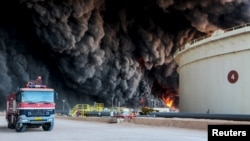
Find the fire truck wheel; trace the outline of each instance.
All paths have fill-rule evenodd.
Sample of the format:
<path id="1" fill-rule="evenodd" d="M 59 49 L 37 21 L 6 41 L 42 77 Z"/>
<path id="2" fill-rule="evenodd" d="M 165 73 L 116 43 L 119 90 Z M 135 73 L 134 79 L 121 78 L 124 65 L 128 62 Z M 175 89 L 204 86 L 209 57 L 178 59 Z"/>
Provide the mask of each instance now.
<path id="1" fill-rule="evenodd" d="M 8 116 L 8 128 L 13 129 L 15 129 L 15 124 L 11 123 L 11 116 Z"/>
<path id="2" fill-rule="evenodd" d="M 8 123 L 8 128 L 13 129 L 15 129 L 15 126 L 9 122 Z"/>
<path id="3" fill-rule="evenodd" d="M 42 129 L 45 131 L 51 131 L 52 130 L 54 125 L 53 122 L 51 123 L 46 123 L 42 125 Z"/>
<path id="4" fill-rule="evenodd" d="M 24 132 L 26 129 L 26 125 L 24 125 L 17 123 L 15 128 L 16 132 Z"/>

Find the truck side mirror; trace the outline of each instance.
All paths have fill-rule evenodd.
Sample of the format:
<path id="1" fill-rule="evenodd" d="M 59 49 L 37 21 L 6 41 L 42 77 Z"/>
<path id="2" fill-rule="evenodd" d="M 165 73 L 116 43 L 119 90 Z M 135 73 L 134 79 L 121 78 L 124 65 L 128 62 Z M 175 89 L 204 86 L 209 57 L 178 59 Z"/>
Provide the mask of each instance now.
<path id="1" fill-rule="evenodd" d="M 21 100 L 21 93 L 17 93 L 16 98 L 16 102 L 20 102 Z"/>
<path id="2" fill-rule="evenodd" d="M 55 91 L 54 96 L 55 100 L 59 99 L 58 98 L 58 93 L 56 92 Z"/>

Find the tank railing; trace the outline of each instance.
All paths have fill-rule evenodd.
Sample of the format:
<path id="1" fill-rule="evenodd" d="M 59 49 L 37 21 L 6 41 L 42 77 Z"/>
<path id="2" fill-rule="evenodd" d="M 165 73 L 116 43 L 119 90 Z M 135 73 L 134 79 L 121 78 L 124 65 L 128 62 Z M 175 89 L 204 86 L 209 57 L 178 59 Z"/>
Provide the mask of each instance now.
<path id="1" fill-rule="evenodd" d="M 187 43 L 191 45 L 192 45 L 200 41 L 208 38 L 212 36 L 210 35 L 207 35 L 203 36 L 199 38 L 193 40 L 189 42 Z"/>
<path id="2" fill-rule="evenodd" d="M 244 24 L 237 26 L 226 29 L 223 31 L 227 32 L 239 29 L 244 28 L 250 26 L 250 23 L 245 23 L 247 24 Z"/>
<path id="3" fill-rule="evenodd" d="M 213 35 L 214 34 L 209 35 L 211 34 L 207 35 L 206 35 L 199 38 L 193 40 L 189 42 L 183 46 L 180 47 L 175 54 L 176 54 L 181 51 L 185 49 L 185 47 L 188 43 L 188 45 L 193 45 L 200 41 L 201 41 L 205 39 L 211 38 Z M 216 36 L 219 35 L 223 35 L 224 33 L 240 29 L 247 27 L 249 27 L 250 25 L 250 23 L 245 23 L 247 24 L 244 24 L 232 27 L 227 29 L 223 29 L 224 32 L 220 33 L 217 33 Z"/>

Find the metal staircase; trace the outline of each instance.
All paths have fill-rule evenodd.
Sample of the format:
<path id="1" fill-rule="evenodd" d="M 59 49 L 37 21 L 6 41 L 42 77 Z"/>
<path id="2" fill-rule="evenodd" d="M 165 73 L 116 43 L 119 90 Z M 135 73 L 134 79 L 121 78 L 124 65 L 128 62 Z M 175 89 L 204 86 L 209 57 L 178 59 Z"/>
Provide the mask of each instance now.
<path id="1" fill-rule="evenodd" d="M 71 109 L 69 114 L 71 117 L 80 116 L 84 116 L 84 113 L 87 112 L 96 111 L 101 112 L 103 110 L 104 106 L 104 104 L 102 103 L 96 103 L 92 106 L 88 104 L 78 104 L 73 107 L 73 109 Z"/>

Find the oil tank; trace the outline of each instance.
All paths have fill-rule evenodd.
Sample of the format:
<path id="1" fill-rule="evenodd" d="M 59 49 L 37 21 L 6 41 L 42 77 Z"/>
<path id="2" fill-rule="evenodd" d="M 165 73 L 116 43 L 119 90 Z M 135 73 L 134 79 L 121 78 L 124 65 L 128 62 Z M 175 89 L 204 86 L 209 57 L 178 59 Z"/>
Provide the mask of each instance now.
<path id="1" fill-rule="evenodd" d="M 178 66 L 177 70 L 179 74 L 179 95 L 180 93 L 179 108 L 180 112 L 204 113 L 227 114 L 250 114 L 250 24 L 245 24 L 225 30 L 219 30 L 213 33 L 213 35 L 194 40 L 188 43 L 177 51 L 174 57 Z"/>

